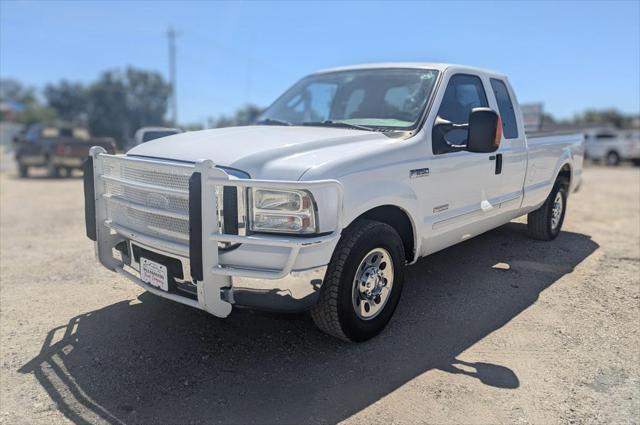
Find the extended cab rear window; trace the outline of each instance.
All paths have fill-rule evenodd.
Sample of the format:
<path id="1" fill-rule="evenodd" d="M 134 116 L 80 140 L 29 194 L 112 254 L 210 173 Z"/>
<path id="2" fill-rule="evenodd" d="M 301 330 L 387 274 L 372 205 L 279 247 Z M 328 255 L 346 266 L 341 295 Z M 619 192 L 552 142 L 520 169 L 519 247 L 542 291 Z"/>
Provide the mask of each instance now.
<path id="1" fill-rule="evenodd" d="M 497 101 L 500 114 L 503 126 L 503 134 L 506 139 L 518 138 L 518 131 L 516 118 L 514 108 L 505 83 L 500 80 L 492 78 L 491 81 L 491 85 Z"/>

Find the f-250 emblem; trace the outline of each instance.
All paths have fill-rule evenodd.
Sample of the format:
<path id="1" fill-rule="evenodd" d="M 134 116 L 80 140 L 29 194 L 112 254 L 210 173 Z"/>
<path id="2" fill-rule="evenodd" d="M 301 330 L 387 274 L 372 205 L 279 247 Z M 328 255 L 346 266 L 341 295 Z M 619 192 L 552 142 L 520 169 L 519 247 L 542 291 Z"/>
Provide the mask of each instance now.
<path id="1" fill-rule="evenodd" d="M 414 169 L 410 170 L 410 178 L 417 178 L 429 176 L 429 168 L 422 168 L 420 169 Z"/>

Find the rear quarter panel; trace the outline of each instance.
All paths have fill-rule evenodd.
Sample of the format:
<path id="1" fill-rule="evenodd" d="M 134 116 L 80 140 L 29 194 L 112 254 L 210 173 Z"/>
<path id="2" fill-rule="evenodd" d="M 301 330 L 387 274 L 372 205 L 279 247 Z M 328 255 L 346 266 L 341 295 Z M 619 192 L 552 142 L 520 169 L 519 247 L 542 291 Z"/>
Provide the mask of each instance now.
<path id="1" fill-rule="evenodd" d="M 562 168 L 567 164 L 571 170 L 571 186 L 570 190 L 574 190 L 579 186 L 581 179 L 584 150 L 584 137 L 581 133 L 564 135 L 534 136 L 528 138 L 528 161 L 524 187 L 523 212 L 527 212 L 538 208 L 545 200 L 551 191 L 554 183 Z"/>

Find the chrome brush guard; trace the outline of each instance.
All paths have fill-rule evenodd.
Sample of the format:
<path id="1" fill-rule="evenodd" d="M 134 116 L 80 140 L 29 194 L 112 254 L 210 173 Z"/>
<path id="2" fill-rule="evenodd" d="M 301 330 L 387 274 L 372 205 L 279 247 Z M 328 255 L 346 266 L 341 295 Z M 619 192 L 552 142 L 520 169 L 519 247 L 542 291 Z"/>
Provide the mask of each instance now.
<path id="1" fill-rule="evenodd" d="M 96 255 L 104 266 L 123 275 L 152 293 L 207 311 L 219 317 L 227 317 L 233 306 L 222 293 L 232 290 L 231 276 L 264 279 L 280 279 L 290 274 L 300 249 L 309 245 L 335 242 L 341 234 L 343 186 L 335 180 L 312 181 L 308 182 L 238 179 L 217 168 L 211 160 L 201 160 L 194 163 L 185 163 L 119 155 L 108 155 L 101 147 L 92 147 L 85 169 L 85 209 L 87 236 L 95 241 Z M 303 237 L 260 234 L 247 235 L 242 232 L 228 233 L 224 224 L 225 210 L 225 188 L 234 188 L 237 194 L 243 194 L 251 187 L 278 189 L 307 189 L 322 202 L 322 214 L 335 214 L 335 228 L 321 236 Z M 137 275 L 126 268 L 127 264 L 114 253 L 115 246 L 124 241 L 132 241 L 169 254 L 189 259 L 191 277 L 197 288 L 197 300 L 157 289 L 142 281 Z M 256 269 L 225 265 L 219 262 L 219 248 L 231 244 L 248 244 L 288 248 L 288 257 L 282 269 Z M 243 195 L 239 195 L 239 211 L 237 221 L 244 221 Z"/>

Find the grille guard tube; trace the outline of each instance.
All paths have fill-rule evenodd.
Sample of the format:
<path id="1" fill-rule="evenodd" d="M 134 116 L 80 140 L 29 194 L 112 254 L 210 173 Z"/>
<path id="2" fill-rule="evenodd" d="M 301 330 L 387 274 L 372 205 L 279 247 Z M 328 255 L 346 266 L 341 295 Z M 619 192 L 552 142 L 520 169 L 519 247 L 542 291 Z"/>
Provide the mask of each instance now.
<path id="1" fill-rule="evenodd" d="M 93 241 L 97 241 L 96 226 L 96 220 L 94 178 L 93 157 L 89 156 L 85 161 L 83 165 L 83 180 L 84 200 L 85 222 L 86 233 L 87 237 Z"/>
<path id="2" fill-rule="evenodd" d="M 114 258 L 112 251 L 115 245 L 123 240 L 144 241 L 145 245 L 159 248 L 171 245 L 174 251 L 184 252 L 189 257 L 192 277 L 197 287 L 197 301 L 193 300 L 184 304 L 195 306 L 219 317 L 227 317 L 233 307 L 226 299 L 234 300 L 224 295 L 233 292 L 232 277 L 242 277 L 258 279 L 281 279 L 291 273 L 301 248 L 311 245 L 336 242 L 341 233 L 343 192 L 341 184 L 334 180 L 312 181 L 307 182 L 240 179 L 233 178 L 209 160 L 199 160 L 194 165 L 176 164 L 182 176 L 189 176 L 189 240 L 187 244 L 169 242 L 156 235 L 148 234 L 143 230 L 130 229 L 110 219 L 107 206 L 111 201 L 105 194 L 105 182 L 115 179 L 104 174 L 103 158 L 113 166 L 114 161 L 125 166 L 146 166 L 171 163 L 171 161 L 122 156 L 108 155 L 101 147 L 93 147 L 90 152 L 93 166 L 94 188 L 93 199 L 95 207 L 96 253 L 100 261 L 105 267 L 124 275 L 139 285 L 158 295 L 176 300 L 176 295 L 155 289 L 127 270 L 122 260 Z M 326 207 L 320 211 L 330 215 L 332 210 L 336 214 L 326 223 L 335 223 L 334 230 L 322 236 L 314 237 L 304 237 L 254 234 L 250 236 L 227 234 L 220 227 L 218 214 L 220 210 L 215 190 L 228 187 L 238 190 L 253 187 L 280 189 L 306 189 L 319 196 L 320 204 Z M 219 264 L 219 242 L 287 248 L 289 252 L 285 265 L 274 269 L 261 269 L 223 265 Z M 133 187 L 162 192 L 164 187 L 153 183 L 138 183 L 124 179 L 118 183 Z M 168 193 L 176 193 L 175 189 L 166 188 Z M 129 207 L 140 208 L 134 203 Z M 162 210 L 158 210 L 156 214 L 162 214 Z"/>
<path id="3" fill-rule="evenodd" d="M 201 173 L 195 171 L 189 179 L 189 246 L 190 270 L 192 278 L 198 281 L 203 280 L 202 242 L 202 200 Z"/>

